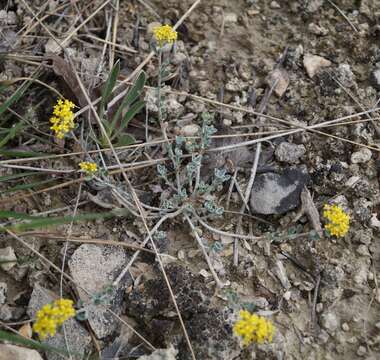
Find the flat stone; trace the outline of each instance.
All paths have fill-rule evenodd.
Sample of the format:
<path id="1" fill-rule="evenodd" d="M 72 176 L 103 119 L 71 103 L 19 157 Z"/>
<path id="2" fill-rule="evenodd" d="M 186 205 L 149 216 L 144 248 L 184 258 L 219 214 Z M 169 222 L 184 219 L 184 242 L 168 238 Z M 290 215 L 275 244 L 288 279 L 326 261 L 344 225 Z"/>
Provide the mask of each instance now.
<path id="1" fill-rule="evenodd" d="M 126 275 L 117 288 L 110 288 L 110 286 L 128 262 L 129 258 L 121 247 L 107 246 L 100 246 L 89 244 L 83 244 L 74 253 L 69 261 L 69 268 L 72 276 L 78 286 L 77 290 L 80 298 L 84 304 L 87 311 L 89 324 L 98 338 L 103 338 L 110 335 L 118 329 L 119 323 L 106 309 L 111 308 L 115 313 L 120 314 L 125 290 L 131 283 L 131 279 L 129 274 Z M 95 296 L 90 297 L 81 287 L 85 289 Z M 94 297 L 100 300 L 95 305 Z"/>
<path id="2" fill-rule="evenodd" d="M 70 344 L 70 350 L 77 353 L 82 354 L 89 350 L 91 341 L 90 335 L 85 328 L 80 325 L 80 323 L 73 318 L 71 318 L 64 323 L 65 330 L 68 344 Z M 35 318 L 37 311 L 43 307 L 44 305 L 52 302 L 58 298 L 58 295 L 47 289 L 37 284 L 36 284 L 33 289 L 28 306 L 27 313 L 30 318 Z M 62 330 L 58 330 L 54 337 L 49 337 L 42 343 L 58 348 L 65 349 L 66 347 L 65 337 Z M 46 352 L 46 355 L 49 360 L 59 360 L 63 358 L 61 356 L 52 352 Z"/>
<path id="3" fill-rule="evenodd" d="M 35 350 L 9 344 L 0 344 L 0 360 L 43 360 L 40 354 Z"/>
<path id="4" fill-rule="evenodd" d="M 304 145 L 299 145 L 291 143 L 285 142 L 281 142 L 277 147 L 275 151 L 275 155 L 277 160 L 283 162 L 289 163 L 290 164 L 294 164 L 299 163 L 299 158 L 305 154 L 306 153 L 306 149 Z"/>
<path id="5" fill-rule="evenodd" d="M 0 265 L 1 269 L 8 272 L 9 271 L 15 266 L 17 262 L 17 258 L 15 254 L 14 249 L 10 246 L 8 246 L 8 247 L 0 249 Z"/>
<path id="6" fill-rule="evenodd" d="M 309 179 L 309 175 L 305 172 L 299 169 L 286 169 L 282 174 L 270 173 L 270 172 L 259 175 L 254 183 L 251 194 L 250 203 L 252 211 L 258 214 L 282 214 L 299 206 L 300 202 L 300 195 L 303 188 Z"/>
<path id="7" fill-rule="evenodd" d="M 331 61 L 328 60 L 318 55 L 304 54 L 303 64 L 309 77 L 313 78 L 315 75 L 321 68 L 330 66 L 332 65 Z"/>

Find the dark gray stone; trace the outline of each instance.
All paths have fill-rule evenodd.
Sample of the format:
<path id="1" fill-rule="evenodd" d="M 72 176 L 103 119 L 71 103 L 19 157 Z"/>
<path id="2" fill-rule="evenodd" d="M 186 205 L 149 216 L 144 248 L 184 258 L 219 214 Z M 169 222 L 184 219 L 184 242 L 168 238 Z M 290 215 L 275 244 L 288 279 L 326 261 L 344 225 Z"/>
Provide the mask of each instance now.
<path id="1" fill-rule="evenodd" d="M 252 211 L 258 214 L 282 214 L 299 206 L 300 202 L 300 195 L 303 188 L 309 180 L 309 176 L 306 171 L 305 172 L 298 168 L 296 169 L 287 169 L 281 174 L 268 172 L 258 176 L 252 188 L 250 203 Z"/>

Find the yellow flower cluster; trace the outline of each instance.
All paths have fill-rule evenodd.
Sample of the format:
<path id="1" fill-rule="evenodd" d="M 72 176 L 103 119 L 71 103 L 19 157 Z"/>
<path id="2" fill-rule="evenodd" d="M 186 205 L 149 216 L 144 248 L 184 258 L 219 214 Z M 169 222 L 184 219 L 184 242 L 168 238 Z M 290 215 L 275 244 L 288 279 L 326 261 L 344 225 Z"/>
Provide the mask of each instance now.
<path id="1" fill-rule="evenodd" d="M 344 212 L 342 208 L 337 205 L 329 205 L 325 204 L 324 209 L 323 216 L 330 222 L 324 226 L 327 231 L 328 231 L 331 236 L 344 237 L 347 233 L 349 229 L 350 218 L 349 215 Z"/>
<path id="2" fill-rule="evenodd" d="M 54 107 L 53 115 L 50 119 L 52 126 L 49 128 L 54 131 L 57 138 L 59 139 L 63 139 L 64 135 L 70 131 L 75 128 L 74 119 L 74 114 L 72 110 L 75 106 L 73 102 L 66 100 L 59 99 Z"/>
<path id="3" fill-rule="evenodd" d="M 97 164 L 93 162 L 80 162 L 79 165 L 80 169 L 88 175 L 90 176 L 96 173 L 98 169 L 97 166 Z"/>
<path id="4" fill-rule="evenodd" d="M 242 337 L 243 343 L 244 345 L 248 345 L 254 342 L 261 344 L 265 342 L 265 341 L 272 342 L 274 331 L 275 330 L 272 322 L 262 317 L 255 314 L 252 314 L 246 310 L 240 310 L 240 318 L 234 325 L 233 330 L 235 335 Z"/>
<path id="5" fill-rule="evenodd" d="M 54 336 L 58 327 L 62 325 L 66 320 L 75 316 L 75 310 L 73 307 L 73 301 L 68 299 L 62 299 L 55 300 L 52 304 L 47 304 L 42 307 L 37 313 L 36 317 L 36 321 L 33 326 L 33 330 L 37 333 L 41 339 L 45 339 L 49 335 Z"/>
<path id="6" fill-rule="evenodd" d="M 169 25 L 163 25 L 157 27 L 153 29 L 153 33 L 155 38 L 157 42 L 160 47 L 164 45 L 166 43 L 170 43 L 170 44 L 177 40 L 177 32 Z"/>

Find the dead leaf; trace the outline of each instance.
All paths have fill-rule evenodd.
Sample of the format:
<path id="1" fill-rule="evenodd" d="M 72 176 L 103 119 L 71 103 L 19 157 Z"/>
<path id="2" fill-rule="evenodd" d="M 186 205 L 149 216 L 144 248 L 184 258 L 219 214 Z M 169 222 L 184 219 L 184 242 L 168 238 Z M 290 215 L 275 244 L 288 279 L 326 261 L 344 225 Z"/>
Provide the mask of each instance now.
<path id="1" fill-rule="evenodd" d="M 88 105 L 88 103 L 82 91 L 78 81 L 74 72 L 71 66 L 67 61 L 60 57 L 54 54 L 50 53 L 44 57 L 48 60 L 52 61 L 53 69 L 57 75 L 62 77 L 64 81 L 69 88 L 72 93 L 77 99 L 77 103 L 80 107 L 84 107 Z"/>

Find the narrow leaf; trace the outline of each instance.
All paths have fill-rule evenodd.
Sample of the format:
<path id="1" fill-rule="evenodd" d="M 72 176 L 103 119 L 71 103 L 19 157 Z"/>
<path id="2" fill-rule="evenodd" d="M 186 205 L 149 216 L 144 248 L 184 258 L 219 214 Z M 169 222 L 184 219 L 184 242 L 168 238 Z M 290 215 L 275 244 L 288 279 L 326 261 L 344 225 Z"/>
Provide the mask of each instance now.
<path id="1" fill-rule="evenodd" d="M 0 104 L 0 115 L 1 115 L 14 103 L 18 101 L 27 89 L 31 83 L 30 81 L 29 81 L 24 84 L 11 96 L 2 104 Z"/>
<path id="2" fill-rule="evenodd" d="M 5 144 L 16 136 L 19 130 L 21 130 L 23 126 L 22 122 L 20 122 L 10 128 L 8 133 L 0 142 L 0 148 L 4 146 Z"/>
<path id="3" fill-rule="evenodd" d="M 20 151 L 14 150 L 0 149 L 0 155 L 13 158 L 35 157 L 42 156 L 49 156 L 53 154 L 45 153 L 41 153 L 29 151 Z"/>
<path id="4" fill-rule="evenodd" d="M 142 71 L 139 75 L 132 87 L 127 94 L 123 100 L 120 106 L 116 112 L 112 120 L 111 125 L 111 130 L 113 131 L 116 125 L 118 120 L 121 116 L 123 110 L 127 107 L 131 106 L 136 99 L 140 96 L 143 90 L 146 81 L 146 77 L 145 72 Z"/>
<path id="5" fill-rule="evenodd" d="M 125 115 L 120 125 L 120 131 L 123 131 L 128 125 L 129 121 L 135 117 L 135 115 L 141 111 L 145 105 L 145 102 L 141 100 L 132 105 L 131 107 Z"/>
<path id="6" fill-rule="evenodd" d="M 22 231 L 39 228 L 44 228 L 49 226 L 58 225 L 69 223 L 72 221 L 75 223 L 80 221 L 89 220 L 106 219 L 111 218 L 115 216 L 112 212 L 106 212 L 102 213 L 91 213 L 83 214 L 75 216 L 56 217 L 48 218 L 39 218 L 31 220 L 27 223 L 21 223 L 4 227 L 0 227 L 0 232 L 3 232 L 7 229 L 14 231 Z"/>
<path id="7" fill-rule="evenodd" d="M 34 175 L 37 175 L 41 173 L 37 172 L 24 172 L 22 173 L 21 173 L 9 175 L 0 176 L 0 182 L 4 182 L 17 179 L 19 178 L 26 177 Z"/>
<path id="8" fill-rule="evenodd" d="M 105 108 L 105 107 L 108 102 L 111 95 L 120 71 L 120 61 L 117 61 L 113 67 L 105 84 L 104 87 L 102 94 L 100 105 L 99 116 L 102 120 Z"/>
<path id="9" fill-rule="evenodd" d="M 137 141 L 135 139 L 132 135 L 128 134 L 124 134 L 119 137 L 117 144 L 117 146 L 125 146 L 133 144 Z"/>

